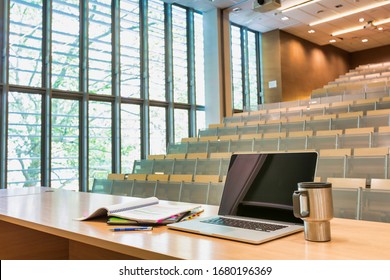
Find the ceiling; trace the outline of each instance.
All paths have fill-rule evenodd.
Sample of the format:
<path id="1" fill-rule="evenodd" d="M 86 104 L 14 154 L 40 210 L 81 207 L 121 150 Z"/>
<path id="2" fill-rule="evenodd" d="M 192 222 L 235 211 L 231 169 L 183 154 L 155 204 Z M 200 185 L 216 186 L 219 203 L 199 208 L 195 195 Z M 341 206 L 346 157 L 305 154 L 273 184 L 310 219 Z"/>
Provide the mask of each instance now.
<path id="1" fill-rule="evenodd" d="M 282 10 L 300 3 L 313 0 L 281 0 L 281 7 L 265 12 L 259 12 L 252 9 L 255 1 L 257 5 L 257 0 L 178 0 L 165 2 L 173 2 L 205 12 L 215 8 L 226 9 L 229 13 L 229 17 L 231 22 L 241 25 L 260 32 L 266 32 L 278 29 L 282 30 L 317 44 L 324 45 L 331 44 L 339 48 L 350 52 L 354 52 L 387 45 L 390 45 L 390 0 L 317 0 L 305 6 L 289 11 L 282 11 Z M 342 15 L 346 12 L 358 9 L 363 11 L 350 15 L 344 15 L 342 18 L 310 26 L 311 23 L 336 15 Z M 332 36 L 334 32 L 347 29 L 354 28 L 355 26 L 360 30 Z M 383 4 L 383 6 L 367 9 L 367 6 L 373 4 Z M 269 7 L 272 1 L 278 0 L 264 0 L 266 4 L 261 7 Z M 388 23 L 378 24 L 381 20 L 388 19 Z M 282 17 L 288 17 L 288 20 L 283 20 Z M 335 42 L 330 42 L 330 40 L 335 40 Z"/>

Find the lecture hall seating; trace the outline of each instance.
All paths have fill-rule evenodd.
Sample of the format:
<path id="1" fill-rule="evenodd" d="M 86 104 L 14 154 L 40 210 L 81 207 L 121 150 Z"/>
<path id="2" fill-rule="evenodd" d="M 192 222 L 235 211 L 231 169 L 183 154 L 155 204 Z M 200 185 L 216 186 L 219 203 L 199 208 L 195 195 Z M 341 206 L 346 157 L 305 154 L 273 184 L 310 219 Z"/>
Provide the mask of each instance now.
<path id="1" fill-rule="evenodd" d="M 208 128 L 200 130 L 197 137 L 188 137 L 169 145 L 165 155 L 149 155 L 147 159 L 135 161 L 132 174 L 109 174 L 109 180 L 96 179 L 92 191 L 96 192 L 143 197 L 155 195 L 161 199 L 212 204 L 218 205 L 227 171 L 230 156 L 234 153 L 246 153 L 268 151 L 285 151 L 314 150 L 319 153 L 317 180 L 330 181 L 333 185 L 335 216 L 356 219 L 360 218 L 390 222 L 390 207 L 381 206 L 375 208 L 373 204 L 381 205 L 379 198 L 382 192 L 390 193 L 389 187 L 390 107 L 390 63 L 359 66 L 324 86 L 313 91 L 310 98 L 301 100 L 262 104 L 255 110 L 238 113 L 224 119 L 222 123 L 210 124 Z"/>

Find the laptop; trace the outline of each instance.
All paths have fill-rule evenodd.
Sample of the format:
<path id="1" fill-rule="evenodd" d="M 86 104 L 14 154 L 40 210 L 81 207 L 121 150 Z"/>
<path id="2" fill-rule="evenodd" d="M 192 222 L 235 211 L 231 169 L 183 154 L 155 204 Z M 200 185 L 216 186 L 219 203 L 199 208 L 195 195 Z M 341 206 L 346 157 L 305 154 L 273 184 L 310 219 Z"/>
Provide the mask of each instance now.
<path id="1" fill-rule="evenodd" d="M 259 244 L 303 230 L 303 221 L 293 215 L 292 195 L 297 188 L 297 182 L 314 182 L 318 154 L 314 152 L 287 152 L 282 153 L 238 154 L 233 154 L 231 157 L 219 208 L 218 216 L 198 218 L 168 225 L 168 228 L 172 229 L 255 244 Z"/>

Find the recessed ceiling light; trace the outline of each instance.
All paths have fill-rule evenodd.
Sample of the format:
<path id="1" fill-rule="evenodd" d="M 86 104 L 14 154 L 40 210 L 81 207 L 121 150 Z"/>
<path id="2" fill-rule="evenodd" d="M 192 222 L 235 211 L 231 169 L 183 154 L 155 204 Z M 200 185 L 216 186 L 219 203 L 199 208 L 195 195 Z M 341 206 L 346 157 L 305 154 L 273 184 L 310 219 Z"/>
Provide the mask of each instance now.
<path id="1" fill-rule="evenodd" d="M 361 23 L 365 21 L 365 19 L 363 18 L 359 18 L 359 22 L 361 22 Z"/>
<path id="2" fill-rule="evenodd" d="M 308 33 L 312 33 L 311 34 L 316 32 L 314 31 L 316 30 L 311 29 L 313 30 L 309 30 Z"/>
<path id="3" fill-rule="evenodd" d="M 290 20 L 289 19 L 289 17 L 285 16 L 280 19 L 284 21 Z"/>
<path id="4" fill-rule="evenodd" d="M 336 36 L 347 33 L 356 31 L 361 30 L 363 30 L 365 28 L 362 24 L 362 26 L 358 26 L 345 29 L 337 31 L 332 33 L 332 36 Z"/>
<path id="5" fill-rule="evenodd" d="M 337 41 L 334 39 L 329 40 L 330 43 L 335 43 Z"/>
<path id="6" fill-rule="evenodd" d="M 368 39 L 362 39 L 363 44 L 364 43 L 368 42 Z"/>
<path id="7" fill-rule="evenodd" d="M 308 0 L 304 1 L 300 3 L 293 5 L 290 6 L 282 10 L 282 13 L 286 12 L 299 8 L 315 3 L 321 1 L 319 0 Z"/>
<path id="8" fill-rule="evenodd" d="M 381 31 L 385 28 L 382 27 L 378 27 L 378 30 Z"/>

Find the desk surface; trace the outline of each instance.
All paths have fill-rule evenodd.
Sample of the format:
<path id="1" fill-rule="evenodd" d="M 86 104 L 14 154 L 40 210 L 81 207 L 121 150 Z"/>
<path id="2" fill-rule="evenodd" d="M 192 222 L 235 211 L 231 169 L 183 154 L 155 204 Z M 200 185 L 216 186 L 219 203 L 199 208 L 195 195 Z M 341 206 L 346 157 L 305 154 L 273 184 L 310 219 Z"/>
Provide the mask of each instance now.
<path id="1" fill-rule="evenodd" d="M 321 243 L 305 241 L 302 232 L 259 245 L 254 245 L 177 231 L 168 229 L 164 226 L 155 228 L 150 232 L 111 232 L 104 220 L 85 221 L 81 222 L 74 219 L 94 210 L 99 207 L 131 200 L 135 198 L 42 188 L 34 190 L 30 188 L 24 191 L 20 190 L 0 190 L 0 221 L 56 236 L 118 253 L 143 259 L 271 259 L 385 259 L 390 259 L 390 224 L 373 222 L 342 219 L 336 219 L 331 220 L 332 241 Z M 205 205 L 205 212 L 201 215 L 206 216 L 217 214 L 218 207 Z M 163 201 L 161 203 L 176 203 Z"/>

